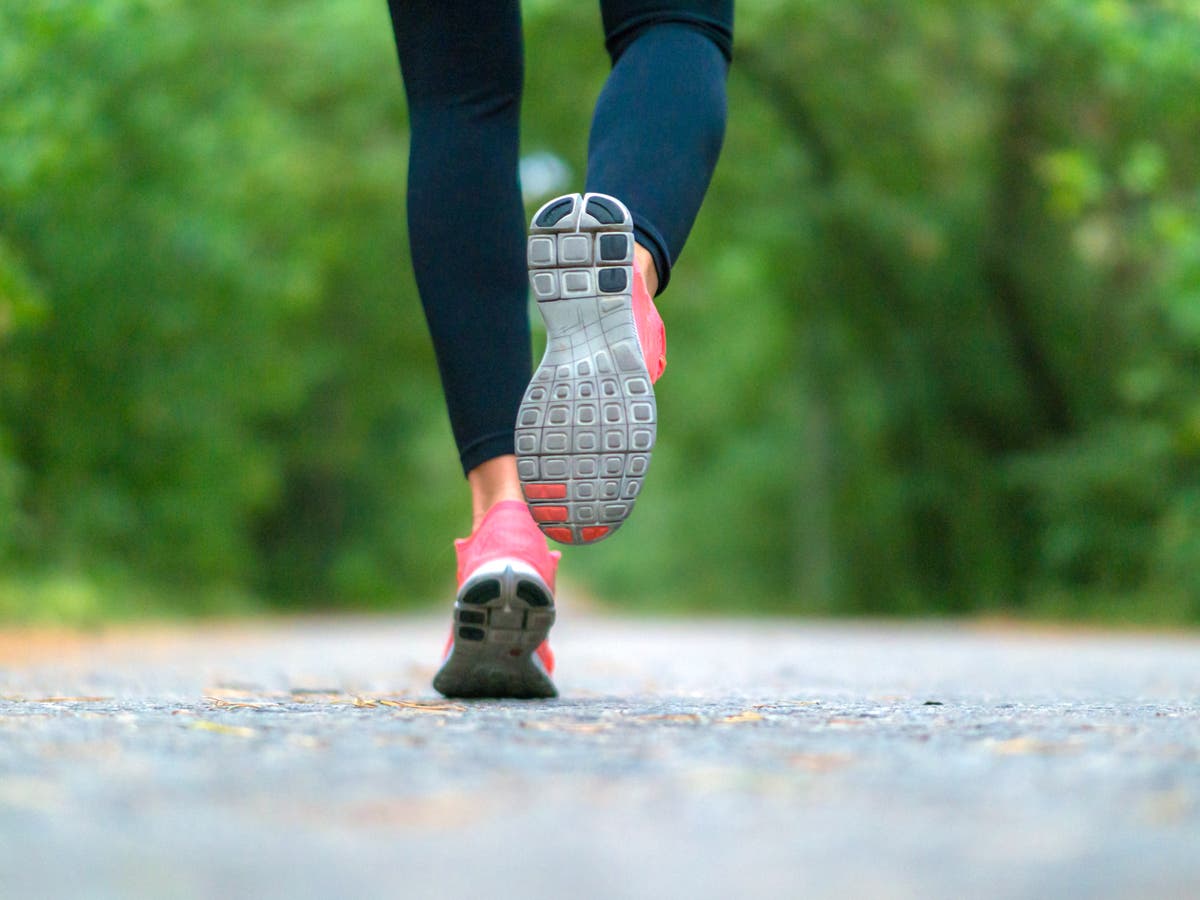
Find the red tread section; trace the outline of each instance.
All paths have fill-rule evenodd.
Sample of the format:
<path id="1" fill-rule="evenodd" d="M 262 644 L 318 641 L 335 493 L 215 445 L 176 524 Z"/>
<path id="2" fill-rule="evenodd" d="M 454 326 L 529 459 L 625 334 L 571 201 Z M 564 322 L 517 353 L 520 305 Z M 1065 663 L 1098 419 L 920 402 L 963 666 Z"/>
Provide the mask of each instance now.
<path id="1" fill-rule="evenodd" d="M 584 541 L 590 541 L 597 540 L 607 535 L 610 530 L 608 526 L 583 527 L 581 534 Z"/>
<path id="2" fill-rule="evenodd" d="M 565 499 L 567 495 L 567 485 L 563 484 L 527 484 L 523 487 L 528 500 L 554 499 Z"/>
<path id="3" fill-rule="evenodd" d="M 563 527 L 547 527 L 542 529 L 544 534 L 552 539 L 561 543 L 568 544 L 573 543 L 573 537 L 569 528 Z"/>
<path id="4" fill-rule="evenodd" d="M 567 508 L 562 506 L 535 506 L 530 508 L 534 520 L 538 522 L 564 522 L 567 520 L 568 512 Z"/>

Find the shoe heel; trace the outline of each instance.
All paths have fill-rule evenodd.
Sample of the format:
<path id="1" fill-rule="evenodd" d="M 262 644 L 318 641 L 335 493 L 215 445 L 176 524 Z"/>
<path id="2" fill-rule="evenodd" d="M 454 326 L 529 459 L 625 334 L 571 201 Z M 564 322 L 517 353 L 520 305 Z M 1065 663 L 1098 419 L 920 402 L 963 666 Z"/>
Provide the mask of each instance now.
<path id="1" fill-rule="evenodd" d="M 447 697 L 472 698 L 547 698 L 557 696 L 557 691 L 538 657 L 538 648 L 546 641 L 556 616 L 552 594 L 541 578 L 531 572 L 517 571 L 509 564 L 503 570 L 478 574 L 463 584 L 455 603 L 452 649 L 433 681 L 434 688 Z"/>

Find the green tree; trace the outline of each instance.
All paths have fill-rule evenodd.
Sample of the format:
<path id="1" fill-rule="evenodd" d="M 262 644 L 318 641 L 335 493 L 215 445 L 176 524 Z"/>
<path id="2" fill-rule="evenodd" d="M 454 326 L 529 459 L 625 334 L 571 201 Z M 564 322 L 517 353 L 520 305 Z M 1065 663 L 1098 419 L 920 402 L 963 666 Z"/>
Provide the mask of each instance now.
<path id="1" fill-rule="evenodd" d="M 660 387 L 661 440 L 638 512 L 616 540 L 568 557 L 565 570 L 615 602 L 666 607 L 857 613 L 1020 611 L 1196 620 L 1200 613 L 1200 173 L 1193 147 L 1200 123 L 1200 21 L 1189 3 L 1058 0 L 1043 3 L 784 0 L 740 5 L 726 149 L 706 205 L 663 303 L 672 363 Z M 34 0 L 0 9 L 0 561 L 8 572 L 110 575 L 181 592 L 244 589 L 283 604 L 412 603 L 449 591 L 453 557 L 448 538 L 466 529 L 465 499 L 407 256 L 403 207 L 407 123 L 385 6 L 375 3 L 102 0 L 76 5 Z M 530 184 L 529 206 L 582 182 L 591 104 L 608 70 L 595 5 L 528 0 L 523 153 L 556 160 L 569 175 L 562 184 Z"/>

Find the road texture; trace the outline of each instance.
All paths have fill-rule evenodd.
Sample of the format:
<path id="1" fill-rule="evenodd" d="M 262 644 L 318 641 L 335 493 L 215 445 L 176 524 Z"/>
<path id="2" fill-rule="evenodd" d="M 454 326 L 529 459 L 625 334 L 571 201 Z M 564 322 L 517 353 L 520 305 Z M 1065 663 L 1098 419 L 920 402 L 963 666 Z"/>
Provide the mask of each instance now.
<path id="1" fill-rule="evenodd" d="M 522 898 L 1200 898 L 1200 638 L 1120 636 L 941 625 L 638 621 L 572 614 L 568 607 L 555 632 L 563 699 L 549 702 L 441 702 L 427 686 L 446 625 L 441 618 L 345 619 L 118 633 L 80 639 L 0 636 L 0 898 Z"/>

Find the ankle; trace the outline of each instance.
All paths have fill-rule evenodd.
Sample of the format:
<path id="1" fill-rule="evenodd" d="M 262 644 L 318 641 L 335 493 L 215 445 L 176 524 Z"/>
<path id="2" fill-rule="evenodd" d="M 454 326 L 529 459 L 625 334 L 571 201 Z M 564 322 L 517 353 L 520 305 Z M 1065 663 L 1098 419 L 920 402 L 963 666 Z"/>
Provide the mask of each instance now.
<path id="1" fill-rule="evenodd" d="M 492 507 L 499 502 L 507 500 L 524 501 L 517 474 L 516 457 L 510 454 L 494 458 L 483 463 L 471 470 L 467 475 L 472 497 L 472 534 L 476 530 Z"/>
<path id="2" fill-rule="evenodd" d="M 641 274 L 645 283 L 648 294 L 652 299 L 657 293 L 659 278 L 653 257 L 647 249 L 640 244 L 635 243 L 634 253 L 635 267 Z"/>

